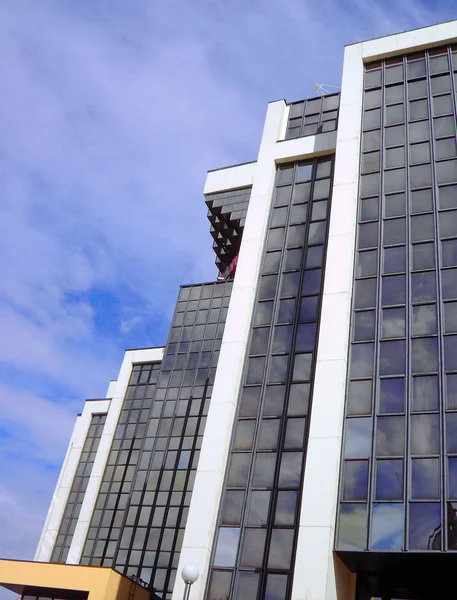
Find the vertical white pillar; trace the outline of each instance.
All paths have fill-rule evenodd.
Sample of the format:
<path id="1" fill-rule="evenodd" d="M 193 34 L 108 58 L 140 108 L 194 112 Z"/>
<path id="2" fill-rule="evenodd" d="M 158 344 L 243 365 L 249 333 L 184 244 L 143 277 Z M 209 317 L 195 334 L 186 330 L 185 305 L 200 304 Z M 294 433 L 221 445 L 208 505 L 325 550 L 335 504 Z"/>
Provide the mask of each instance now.
<path id="1" fill-rule="evenodd" d="M 345 390 L 355 242 L 363 77 L 362 44 L 346 47 L 345 54 L 336 153 L 336 158 L 325 277 L 312 409 L 302 500 L 292 596 L 292 600 L 349 600 L 354 594 L 351 574 L 333 553 L 339 469 L 345 396 Z"/>
<path id="2" fill-rule="evenodd" d="M 236 274 L 234 281 L 208 416 L 178 569 L 178 575 L 186 564 L 193 564 L 199 568 L 201 575 L 192 588 L 192 595 L 199 599 L 203 598 L 208 572 L 210 556 L 227 461 L 232 428 L 240 389 L 253 309 L 257 288 L 261 258 L 267 227 L 275 175 L 275 145 L 283 130 L 287 107 L 284 101 L 278 101 L 269 104 L 253 180 L 252 189 Z M 177 576 L 172 600 L 181 600 L 185 585 Z"/>

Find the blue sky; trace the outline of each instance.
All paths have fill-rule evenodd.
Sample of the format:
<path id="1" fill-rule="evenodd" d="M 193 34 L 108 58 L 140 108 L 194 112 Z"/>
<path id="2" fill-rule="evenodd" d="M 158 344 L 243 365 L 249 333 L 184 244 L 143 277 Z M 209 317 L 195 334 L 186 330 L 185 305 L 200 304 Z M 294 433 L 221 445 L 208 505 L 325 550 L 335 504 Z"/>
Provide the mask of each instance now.
<path id="1" fill-rule="evenodd" d="M 2 280 L 0 290 L 0 557 L 32 559 L 75 418 L 85 398 L 103 397 L 109 380 L 116 376 L 125 348 L 164 344 L 179 284 L 211 280 L 216 274 L 202 193 L 206 169 L 255 159 L 267 102 L 280 98 L 296 100 L 313 95 L 313 82 L 339 85 L 344 44 L 453 18 L 454 0 L 445 1 L 339 0 L 0 0 L 0 254 Z"/>

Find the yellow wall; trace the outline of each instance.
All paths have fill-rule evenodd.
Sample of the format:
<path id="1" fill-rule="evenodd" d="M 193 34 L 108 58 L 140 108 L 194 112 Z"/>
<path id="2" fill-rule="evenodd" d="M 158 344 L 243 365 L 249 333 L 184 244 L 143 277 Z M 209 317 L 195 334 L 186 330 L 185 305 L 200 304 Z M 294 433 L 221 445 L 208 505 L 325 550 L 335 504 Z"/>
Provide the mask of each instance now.
<path id="1" fill-rule="evenodd" d="M 0 585 L 19 593 L 28 586 L 89 592 L 89 600 L 128 600 L 130 591 L 135 592 L 129 600 L 149 600 L 149 591 L 109 568 L 81 566 L 7 560 L 0 560 Z"/>

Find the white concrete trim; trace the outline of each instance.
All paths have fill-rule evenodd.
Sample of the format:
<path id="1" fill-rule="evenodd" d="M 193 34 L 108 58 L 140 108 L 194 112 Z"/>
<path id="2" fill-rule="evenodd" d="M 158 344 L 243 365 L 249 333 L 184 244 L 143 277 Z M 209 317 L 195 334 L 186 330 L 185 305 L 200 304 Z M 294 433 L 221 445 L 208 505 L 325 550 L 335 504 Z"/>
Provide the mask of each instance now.
<path id="1" fill-rule="evenodd" d="M 73 431 L 55 490 L 51 502 L 46 519 L 35 555 L 34 560 L 45 562 L 49 561 L 54 547 L 58 532 L 80 457 L 87 435 L 93 414 L 105 414 L 109 412 L 110 399 L 85 402 L 82 414 L 78 416 Z"/>
<path id="2" fill-rule="evenodd" d="M 109 390 L 112 396 L 109 410 L 84 498 L 77 524 L 74 532 L 66 563 L 71 564 L 79 564 L 87 533 L 95 506 L 112 442 L 122 407 L 133 364 L 153 362 L 161 362 L 165 348 L 152 348 L 126 351 L 117 380 L 110 383 Z"/>
<path id="3" fill-rule="evenodd" d="M 256 163 L 254 162 L 220 169 L 208 172 L 204 188 L 204 195 L 208 194 L 246 187 L 252 186 L 254 176 L 256 169 Z"/>
<path id="4" fill-rule="evenodd" d="M 457 20 L 404 32 L 394 35 L 388 36 L 366 41 L 346 48 L 351 48 L 357 46 L 361 47 L 362 58 L 365 62 L 383 58 L 393 55 L 397 55 L 420 50 L 430 47 L 443 45 L 457 41 Z"/>

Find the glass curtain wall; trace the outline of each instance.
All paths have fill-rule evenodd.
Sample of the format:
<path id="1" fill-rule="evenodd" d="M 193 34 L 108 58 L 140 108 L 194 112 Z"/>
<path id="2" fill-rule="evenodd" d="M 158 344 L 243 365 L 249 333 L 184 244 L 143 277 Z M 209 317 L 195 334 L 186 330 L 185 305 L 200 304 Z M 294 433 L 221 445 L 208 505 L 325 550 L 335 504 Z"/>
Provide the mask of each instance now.
<path id="1" fill-rule="evenodd" d="M 455 47 L 446 47 L 365 65 L 357 245 L 351 332 L 350 367 L 347 391 L 338 524 L 336 548 L 341 550 L 422 551 L 456 550 L 457 450 L 457 207 L 456 84 L 457 55 Z"/>

